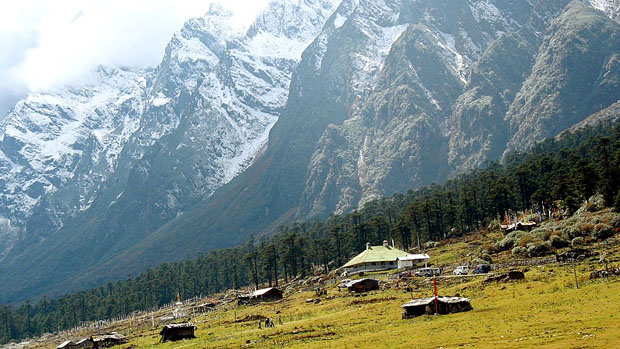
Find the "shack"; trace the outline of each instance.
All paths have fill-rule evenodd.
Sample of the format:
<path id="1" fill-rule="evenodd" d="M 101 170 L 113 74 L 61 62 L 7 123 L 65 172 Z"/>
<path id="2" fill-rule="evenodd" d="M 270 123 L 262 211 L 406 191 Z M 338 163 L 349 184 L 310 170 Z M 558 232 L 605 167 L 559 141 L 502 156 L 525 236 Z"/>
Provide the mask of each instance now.
<path id="1" fill-rule="evenodd" d="M 180 323 L 178 324 L 171 324 L 165 325 L 163 329 L 160 332 L 161 337 L 160 342 L 175 341 L 185 339 L 190 339 L 195 338 L 194 332 L 196 327 L 193 323 Z"/>
<path id="2" fill-rule="evenodd" d="M 271 287 L 257 290 L 250 294 L 238 297 L 238 304 L 252 304 L 262 302 L 266 302 L 279 300 L 283 298 L 283 292 L 275 287 Z"/>
<path id="3" fill-rule="evenodd" d="M 397 258 L 398 264 L 398 269 L 413 268 L 421 264 L 422 263 L 426 263 L 430 257 L 428 254 L 408 254 L 404 256 L 402 256 Z"/>
<path id="4" fill-rule="evenodd" d="M 93 344 L 92 348 L 106 348 L 127 343 L 125 336 L 116 332 L 111 332 L 111 333 L 103 335 L 98 336 L 94 336 L 92 340 Z"/>
<path id="5" fill-rule="evenodd" d="M 501 228 L 505 233 L 509 233 L 516 230 L 528 231 L 529 232 L 530 231 L 538 225 L 536 222 L 525 222 L 519 221 L 519 222 L 512 224 L 501 224 L 500 226 Z"/>
<path id="6" fill-rule="evenodd" d="M 196 306 L 194 310 L 197 312 L 204 313 L 214 310 L 216 306 L 216 304 L 211 302 L 207 302 Z"/>
<path id="7" fill-rule="evenodd" d="M 346 286 L 350 292 L 360 293 L 379 289 L 379 281 L 374 279 L 366 278 L 362 279 L 350 281 Z"/>
<path id="8" fill-rule="evenodd" d="M 429 315 L 435 314 L 436 309 L 435 304 L 435 297 L 415 299 L 401 306 L 404 310 L 403 315 L 403 319 L 415 317 L 426 314 Z M 437 297 L 437 312 L 442 315 L 461 312 L 469 311 L 473 309 L 468 298 L 456 297 Z"/>

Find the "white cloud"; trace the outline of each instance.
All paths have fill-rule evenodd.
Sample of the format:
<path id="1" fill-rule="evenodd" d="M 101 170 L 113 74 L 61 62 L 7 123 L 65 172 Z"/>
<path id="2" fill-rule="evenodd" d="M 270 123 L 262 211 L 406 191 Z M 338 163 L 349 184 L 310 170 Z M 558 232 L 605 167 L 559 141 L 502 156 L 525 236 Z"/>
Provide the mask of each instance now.
<path id="1" fill-rule="evenodd" d="M 109 64 L 134 67 L 156 66 L 162 58 L 165 46 L 175 31 L 179 30 L 187 19 L 204 15 L 211 1 L 179 0 L 60 0 L 56 1 L 38 0 L 4 1 L 0 13 L 0 113 L 6 112 L 5 107 L 26 91 L 42 89 L 75 81 L 100 64 Z M 234 11 L 237 25 L 248 25 L 269 0 L 215 0 Z"/>

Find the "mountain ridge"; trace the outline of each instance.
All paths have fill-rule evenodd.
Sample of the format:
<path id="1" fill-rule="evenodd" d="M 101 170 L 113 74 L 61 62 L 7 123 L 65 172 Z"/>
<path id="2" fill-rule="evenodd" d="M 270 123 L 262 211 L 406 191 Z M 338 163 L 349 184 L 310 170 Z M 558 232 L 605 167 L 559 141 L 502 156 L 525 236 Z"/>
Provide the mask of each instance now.
<path id="1" fill-rule="evenodd" d="M 382 196 L 441 181 L 502 156 L 509 141 L 515 151 L 534 143 L 544 135 L 536 134 L 533 142 L 521 137 L 530 129 L 545 125 L 545 120 L 523 118 L 529 112 L 518 108 L 528 98 L 544 99 L 546 90 L 526 87 L 543 80 L 548 83 L 571 77 L 566 91 L 592 77 L 563 71 L 561 65 L 553 69 L 559 73 L 544 75 L 549 59 L 571 56 L 570 51 L 580 47 L 565 39 L 575 27 L 585 42 L 587 54 L 609 60 L 588 60 L 586 69 L 609 72 L 592 95 L 616 86 L 615 44 L 600 39 L 617 34 L 619 25 L 578 1 L 523 2 L 474 0 L 456 4 L 449 1 L 411 0 L 344 0 L 336 7 L 336 1 L 306 0 L 287 7 L 287 1 L 278 2 L 245 33 L 219 40 L 209 32 L 191 36 L 190 53 L 168 50 L 160 68 L 155 69 L 139 131 L 123 149 L 116 172 L 103 183 L 98 198 L 86 212 L 72 217 L 47 241 L 41 239 L 45 232 L 34 236 L 23 250 L 13 253 L 9 262 L 0 266 L 1 280 L 12 284 L 2 290 L 0 299 L 47 290 L 76 289 L 125 276 L 166 260 L 176 260 L 210 249 L 240 245 L 248 236 L 266 234 L 289 222 L 346 212 Z M 616 95 L 604 99 L 590 98 L 588 106 L 546 135 L 551 136 L 583 121 L 612 116 Z M 298 21 L 309 24 L 302 41 L 291 28 L 300 26 Z M 33 215 L 32 225 L 44 225 L 47 207 L 41 207 L 42 216 Z M 266 45 L 278 45 L 274 38 L 281 38 L 284 49 L 260 50 Z M 33 281 L 20 281 L 19 272 L 31 272 Z M 200 27 L 200 20 L 188 23 L 187 34 Z M 289 31 L 280 29 L 283 17 L 290 21 Z M 570 107 L 564 100 L 558 100 L 556 109 Z M 88 253 L 91 242 L 103 249 Z M 249 152 L 243 152 L 250 140 L 256 141 Z M 75 258 L 85 260 L 85 266 L 74 265 Z M 54 275 L 46 273 L 48 268 L 58 269 Z M 613 16 L 613 9 L 605 8 L 607 16 Z M 604 34 L 592 29 L 605 28 Z M 607 107 L 608 113 L 596 114 Z"/>

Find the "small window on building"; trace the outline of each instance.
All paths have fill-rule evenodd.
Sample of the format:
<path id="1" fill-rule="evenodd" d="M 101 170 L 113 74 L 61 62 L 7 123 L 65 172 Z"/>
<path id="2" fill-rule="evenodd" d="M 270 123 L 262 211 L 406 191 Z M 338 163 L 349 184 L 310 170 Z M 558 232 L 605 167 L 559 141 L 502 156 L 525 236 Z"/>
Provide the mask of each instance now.
<path id="1" fill-rule="evenodd" d="M 390 265 L 394 265 L 394 262 L 392 261 L 389 262 Z"/>

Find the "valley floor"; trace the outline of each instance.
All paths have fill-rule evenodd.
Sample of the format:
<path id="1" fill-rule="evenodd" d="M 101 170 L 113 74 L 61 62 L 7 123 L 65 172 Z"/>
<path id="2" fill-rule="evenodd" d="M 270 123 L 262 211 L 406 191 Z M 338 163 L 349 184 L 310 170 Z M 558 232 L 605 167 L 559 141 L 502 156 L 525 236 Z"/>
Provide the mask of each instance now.
<path id="1" fill-rule="evenodd" d="M 193 348 L 232 348 L 249 347 L 322 348 L 327 347 L 350 348 L 475 347 L 523 348 L 527 347 L 572 348 L 611 348 L 620 346 L 620 278 L 589 280 L 590 272 L 604 268 L 595 256 L 576 265 L 579 287 L 575 288 L 575 278 L 572 264 L 559 265 L 555 263 L 516 268 L 525 271 L 525 280 L 502 283 L 484 283 L 484 276 L 439 278 L 439 295 L 460 295 L 471 299 L 473 311 L 448 315 L 423 316 L 406 320 L 402 319 L 402 305 L 412 298 L 432 296 L 432 280 L 417 278 L 407 281 L 390 281 L 386 272 L 371 275 L 382 280 L 382 289 L 359 295 L 337 290 L 336 284 L 327 286 L 327 295 L 322 295 L 318 304 L 306 302 L 308 298 L 318 298 L 313 290 L 297 288 L 288 292 L 283 300 L 257 305 L 237 306 L 232 303 L 191 319 L 197 324 L 196 339 L 159 344 L 159 329 L 150 329 L 150 321 L 144 329 L 127 326 L 116 330 L 126 333 L 131 340 L 122 347 Z M 448 264 L 465 260 L 469 244 L 479 239 L 479 235 L 468 243 L 467 239 L 433 249 L 429 253 Z M 617 264 L 620 256 L 620 246 L 616 243 L 604 245 L 607 260 Z M 258 328 L 258 317 L 273 318 L 276 324 L 273 328 Z M 54 347 L 60 343 L 46 343 L 45 346 Z"/>

